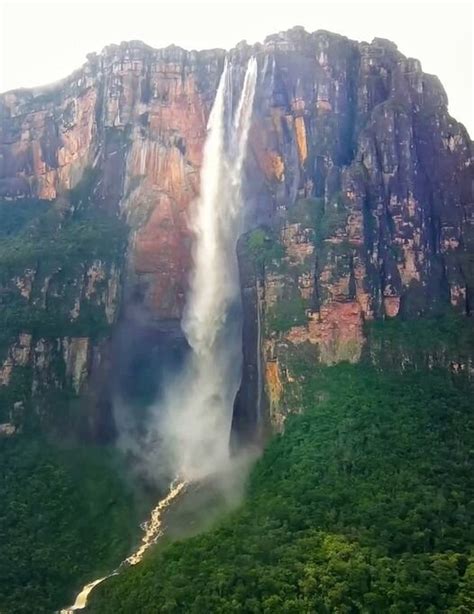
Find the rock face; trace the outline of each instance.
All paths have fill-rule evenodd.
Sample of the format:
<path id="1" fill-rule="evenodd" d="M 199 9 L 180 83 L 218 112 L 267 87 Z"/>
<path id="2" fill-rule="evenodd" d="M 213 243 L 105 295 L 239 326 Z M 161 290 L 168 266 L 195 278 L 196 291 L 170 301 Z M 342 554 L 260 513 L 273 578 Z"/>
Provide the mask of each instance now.
<path id="1" fill-rule="evenodd" d="M 253 270 L 244 251 L 240 252 L 244 310 L 244 381 L 236 411 L 236 424 L 250 424 L 258 392 L 257 371 L 265 373 L 267 405 L 276 424 L 279 420 L 277 408 L 282 386 L 291 374 L 282 366 L 288 346 L 308 345 L 320 362 L 358 361 L 365 347 L 364 323 L 372 319 L 421 316 L 450 306 L 467 315 L 474 304 L 474 209 L 471 141 L 463 126 L 448 115 L 446 94 L 436 77 L 423 73 L 419 61 L 404 57 L 391 42 L 377 38 L 369 45 L 323 31 L 310 34 L 296 27 L 252 47 L 243 43 L 228 53 L 232 62 L 242 70 L 233 72 L 239 89 L 248 57 L 257 55 L 259 74 L 245 188 L 248 229 L 264 225 L 282 249 L 279 257 Z M 125 221 L 130 231 L 127 258 L 123 263 L 85 259 L 77 297 L 70 308 L 69 321 L 74 323 L 82 304 L 99 286 L 108 325 L 115 324 L 120 296 L 123 314 L 138 309 L 145 320 L 162 329 L 181 318 L 191 257 L 188 214 L 199 188 L 199 172 L 207 121 L 225 56 L 222 50 L 190 52 L 174 47 L 156 50 L 136 41 L 106 48 L 63 82 L 40 90 L 20 90 L 0 95 L 0 198 L 14 206 L 32 198 L 50 201 L 63 211 L 75 211 L 74 190 L 93 168 L 91 201 L 96 209 Z M 66 327 L 64 336 L 36 336 L 26 324 L 6 349 L 1 368 L 0 387 L 8 386 L 15 369 L 23 364 L 36 372 L 58 352 L 62 355 L 64 375 L 77 395 L 89 381 L 94 352 L 87 329 L 74 337 Z M 4 288 L 14 289 L 28 305 L 37 287 L 35 262 L 25 262 L 23 269 L 4 277 Z M 257 315 L 263 320 L 261 369 L 255 340 Z M 49 377 L 45 366 L 35 386 Z M 54 296 L 61 297 L 66 291 L 58 286 Z"/>

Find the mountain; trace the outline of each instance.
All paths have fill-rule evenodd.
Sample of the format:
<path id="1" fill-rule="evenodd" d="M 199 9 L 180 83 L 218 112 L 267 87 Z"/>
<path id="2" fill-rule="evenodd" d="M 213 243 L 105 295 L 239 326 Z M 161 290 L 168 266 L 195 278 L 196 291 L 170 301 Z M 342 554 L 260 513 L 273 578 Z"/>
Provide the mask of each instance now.
<path id="1" fill-rule="evenodd" d="M 107 436 L 107 393 L 91 383 L 111 366 L 109 339 L 120 312 L 137 311 L 162 344 L 178 335 L 190 261 L 189 205 L 196 198 L 206 123 L 225 55 L 224 50 L 189 52 L 173 47 L 157 51 L 137 41 L 108 47 L 63 82 L 38 90 L 18 90 L 1 95 L 1 152 L 0 189 L 3 223 L 2 286 L 3 358 L 1 372 L 4 423 L 22 423 L 31 408 L 46 422 L 57 418 L 40 409 L 43 397 L 54 393 L 99 397 L 82 427 L 92 436 Z M 281 337 L 293 344 L 311 343 L 322 362 L 359 359 L 364 345 L 363 323 L 376 318 L 413 317 L 438 311 L 450 304 L 460 313 L 469 313 L 473 300 L 473 216 L 471 142 L 464 128 L 448 115 L 446 94 L 437 78 L 423 73 L 419 61 L 405 58 L 392 43 L 376 38 L 370 45 L 321 31 L 310 34 L 297 27 L 252 47 L 242 43 L 228 54 L 242 68 L 253 53 L 259 60 L 260 80 L 250 146 L 247 196 L 248 228 L 264 225 L 278 234 L 286 253 L 287 273 L 269 271 L 259 282 L 264 309 L 290 312 Z M 252 274 L 242 265 L 248 328 L 256 321 Z M 279 376 L 277 343 L 271 337 L 265 344 L 267 381 Z M 15 382 L 23 372 L 28 385 L 15 392 Z M 255 361 L 255 349 L 246 348 L 249 369 Z"/>
<path id="2" fill-rule="evenodd" d="M 14 449 L 16 439 L 46 437 L 83 444 L 112 444 L 120 428 L 112 407 L 117 396 L 138 408 L 160 394 L 167 372 L 185 356 L 188 347 L 180 326 L 192 260 L 190 213 L 198 193 L 207 123 L 226 55 L 233 66 L 234 92 L 239 92 L 249 57 L 257 57 L 258 78 L 245 172 L 245 231 L 237 244 L 243 307 L 243 374 L 232 417 L 235 446 L 261 443 L 299 420 L 291 416 L 311 407 L 307 388 L 315 373 L 339 373 L 338 369 L 365 369 L 396 378 L 400 389 L 409 371 L 433 375 L 440 368 L 463 381 L 474 374 L 471 315 L 474 303 L 474 216 L 472 143 L 464 127 L 448 114 L 446 93 L 436 77 L 423 73 L 419 60 L 404 57 L 392 42 L 382 39 L 359 43 L 325 31 L 308 33 L 298 26 L 252 46 L 243 42 L 231 50 L 186 51 L 175 46 L 157 50 L 137 41 L 106 47 L 101 54 L 90 54 L 84 66 L 62 81 L 44 88 L 11 91 L 0 96 L 0 433 L 3 446 Z M 380 611 L 391 604 L 377 604 L 342 611 Z M 428 424 L 421 418 L 410 435 L 418 436 Z M 316 520 L 320 529 L 335 532 L 338 527 Z M 277 602 L 260 611 L 286 611 Z M 288 427 L 288 433 L 297 439 L 300 426 Z M 458 541 L 442 546 L 457 552 Z M 421 607 L 418 602 L 406 601 L 405 608 Z M 405 407 L 417 406 L 411 397 Z"/>

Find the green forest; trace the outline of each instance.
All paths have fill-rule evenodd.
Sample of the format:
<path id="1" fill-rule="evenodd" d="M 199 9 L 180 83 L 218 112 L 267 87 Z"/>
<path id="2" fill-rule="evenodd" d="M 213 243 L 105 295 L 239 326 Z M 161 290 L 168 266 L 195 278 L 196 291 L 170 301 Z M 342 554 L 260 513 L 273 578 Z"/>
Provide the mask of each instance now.
<path id="1" fill-rule="evenodd" d="M 389 612 L 393 614 L 452 612 L 467 614 L 474 611 L 474 431 L 472 391 L 468 382 L 445 371 L 382 372 L 366 364 L 344 364 L 318 369 L 301 364 L 298 372 L 303 384 L 303 414 L 288 417 L 284 434 L 273 438 L 252 472 L 243 505 L 208 532 L 193 538 L 155 548 L 141 565 L 105 582 L 94 591 L 88 611 L 95 613 L 209 612 L 218 613 L 324 613 Z"/>
<path id="2" fill-rule="evenodd" d="M 125 472 L 119 458 L 113 450 L 90 446 L 70 446 L 61 448 L 46 441 L 20 436 L 13 439 L 0 439 L 0 570 L 0 610 L 2 614 L 50 613 L 69 604 L 73 600 L 75 592 L 87 581 L 114 568 L 128 552 L 132 542 L 137 537 L 138 521 L 132 492 L 119 476 Z"/>
<path id="3" fill-rule="evenodd" d="M 371 349 L 358 365 L 315 366 L 311 353 L 293 352 L 290 367 L 298 383 L 301 414 L 288 416 L 283 434 L 272 437 L 250 475 L 242 505 L 234 511 L 221 514 L 208 531 L 180 541 L 163 540 L 149 552 L 141 564 L 107 580 L 94 591 L 87 611 L 94 613 L 300 613 L 470 613 L 474 611 L 474 432 L 472 383 L 462 374 L 453 374 L 447 369 L 427 369 L 429 355 L 441 357 L 440 364 L 448 364 L 453 351 L 467 361 L 473 338 L 470 320 L 447 314 L 438 318 L 373 325 L 367 329 Z M 0 588 L 1 614 L 50 613 L 71 603 L 81 585 L 114 569 L 136 543 L 146 504 L 123 478 L 130 470 L 113 448 L 50 441 L 24 434 L 12 439 L 0 439 Z M 404 358 L 406 368 L 397 370 L 396 357 Z"/>
<path id="4" fill-rule="evenodd" d="M 235 511 L 222 513 L 207 532 L 179 541 L 164 540 L 149 552 L 141 564 L 107 580 L 93 592 L 87 611 L 94 613 L 300 613 L 470 613 L 474 611 L 474 427 L 471 383 L 462 375 L 423 367 L 425 353 L 437 352 L 447 357 L 453 344 L 464 352 L 458 326 L 464 326 L 462 337 L 470 340 L 468 323 L 445 317 L 423 323 L 433 335 L 415 338 L 418 322 L 374 326 L 369 332 L 377 361 L 318 368 L 304 353 L 292 355 L 291 369 L 300 385 L 301 414 L 288 416 L 283 434 L 274 436 L 250 474 L 243 502 Z M 72 602 L 75 592 L 85 583 L 114 569 L 136 543 L 144 505 L 123 479 L 128 469 L 115 449 L 55 442 L 21 435 L 13 439 L 0 439 L 0 542 L 0 610 L 3 614 L 50 613 Z M 382 360 L 387 345 L 412 357 L 413 366 L 399 372 Z"/>

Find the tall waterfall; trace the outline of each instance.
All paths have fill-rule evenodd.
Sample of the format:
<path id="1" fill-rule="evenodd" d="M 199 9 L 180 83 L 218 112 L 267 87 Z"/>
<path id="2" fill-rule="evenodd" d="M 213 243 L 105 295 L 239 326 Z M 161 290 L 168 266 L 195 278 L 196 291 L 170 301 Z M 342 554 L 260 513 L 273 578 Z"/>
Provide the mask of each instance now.
<path id="1" fill-rule="evenodd" d="M 240 383 L 242 362 L 241 317 L 240 291 L 236 250 L 237 241 L 242 229 L 242 171 L 247 147 L 257 76 L 257 62 L 253 57 L 248 64 L 239 100 L 232 113 L 232 67 L 226 60 L 209 120 L 201 173 L 201 190 L 192 222 L 195 235 L 195 242 L 189 295 L 182 322 L 183 330 L 191 348 L 190 356 L 185 372 L 170 388 L 165 397 L 164 414 L 160 429 L 177 474 L 183 479 L 191 481 L 208 475 L 225 466 L 229 458 L 229 439 L 234 399 Z"/>
<path id="2" fill-rule="evenodd" d="M 115 571 L 84 586 L 72 606 L 61 610 L 61 614 L 71 614 L 86 607 L 89 596 L 95 587 L 127 566 L 140 563 L 145 553 L 162 533 L 162 515 L 173 501 L 182 493 L 188 483 L 211 475 L 226 468 L 229 461 L 229 440 L 234 399 L 240 383 L 242 362 L 241 335 L 240 292 L 236 246 L 242 227 L 242 199 L 241 192 L 243 164 L 247 147 L 257 76 L 257 62 L 253 57 L 248 64 L 240 97 L 232 117 L 232 68 L 226 60 L 209 120 L 201 173 L 201 191 L 192 225 L 195 233 L 194 266 L 190 280 L 190 292 L 182 323 L 191 351 L 184 373 L 171 383 L 158 409 L 162 415 L 157 425 L 158 433 L 152 431 L 147 445 L 156 445 L 157 436 L 171 458 L 171 469 L 177 476 L 168 493 L 152 511 L 150 519 L 144 524 L 144 534 L 141 544 Z"/>

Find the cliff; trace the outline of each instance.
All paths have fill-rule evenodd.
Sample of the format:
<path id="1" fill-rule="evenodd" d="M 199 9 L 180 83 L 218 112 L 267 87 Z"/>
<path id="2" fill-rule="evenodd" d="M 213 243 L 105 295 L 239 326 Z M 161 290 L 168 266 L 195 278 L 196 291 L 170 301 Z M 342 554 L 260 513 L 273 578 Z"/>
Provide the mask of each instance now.
<path id="1" fill-rule="evenodd" d="M 367 322 L 384 318 L 410 318 L 443 312 L 448 306 L 468 316 L 474 306 L 472 144 L 464 127 L 448 115 L 446 93 L 436 77 L 423 73 L 419 61 L 404 57 L 391 42 L 377 38 L 368 45 L 320 30 L 312 34 L 297 27 L 251 47 L 243 42 L 227 54 L 243 70 L 234 72 L 238 90 L 248 57 L 256 54 L 259 70 L 245 192 L 248 231 L 239 246 L 244 308 L 244 381 L 236 404 L 235 425 L 240 432 L 255 432 L 259 372 L 264 373 L 267 405 L 273 424 L 279 426 L 290 403 L 282 410 L 282 390 L 292 377 L 287 356 L 302 347 L 314 360 L 329 364 L 342 360 L 358 361 L 365 351 Z M 87 435 L 110 437 L 110 391 L 107 384 L 115 360 L 110 338 L 126 322 L 147 332 L 139 352 L 166 351 L 179 335 L 179 321 L 186 294 L 191 238 L 187 216 L 199 189 L 199 172 L 207 121 L 225 56 L 224 50 L 189 52 L 175 47 L 159 50 L 132 41 L 89 56 L 85 66 L 63 81 L 47 88 L 9 92 L 0 96 L 0 205 L 7 229 L 1 256 L 0 319 L 6 323 L 0 342 L 0 420 L 7 431 L 24 425 L 29 414 L 47 424 L 61 420 L 49 400 L 52 388 L 66 400 L 88 399 L 76 416 Z M 123 341 L 123 353 L 134 345 Z"/>

